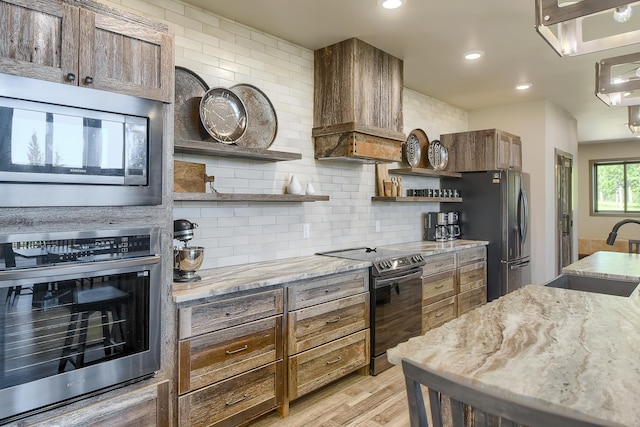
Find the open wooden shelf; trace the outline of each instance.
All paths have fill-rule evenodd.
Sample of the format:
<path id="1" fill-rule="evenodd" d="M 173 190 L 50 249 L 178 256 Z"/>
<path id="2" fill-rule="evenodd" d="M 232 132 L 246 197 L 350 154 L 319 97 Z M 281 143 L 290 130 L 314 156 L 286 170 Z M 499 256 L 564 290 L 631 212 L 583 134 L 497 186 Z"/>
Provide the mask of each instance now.
<path id="1" fill-rule="evenodd" d="M 240 158 L 273 162 L 282 161 L 298 160 L 302 158 L 301 154 L 253 148 L 240 147 L 236 145 L 216 142 L 189 140 L 182 140 L 176 139 L 174 143 L 174 153 L 205 155 Z"/>
<path id="2" fill-rule="evenodd" d="M 462 198 L 444 197 L 391 197 L 379 196 L 375 196 L 370 199 L 373 201 L 401 202 L 462 202 Z"/>
<path id="3" fill-rule="evenodd" d="M 399 168 L 397 169 L 392 169 L 388 170 L 388 173 L 398 174 L 405 175 L 409 175 L 433 177 L 442 177 L 461 178 L 462 174 L 458 172 L 438 171 L 433 169 L 419 168 Z"/>
<path id="4" fill-rule="evenodd" d="M 305 195 L 283 194 L 243 194 L 221 193 L 191 193 L 173 192 L 173 201 L 197 201 L 220 202 L 241 202 L 245 201 L 256 202 L 305 202 L 328 201 L 330 196 L 322 195 Z"/>

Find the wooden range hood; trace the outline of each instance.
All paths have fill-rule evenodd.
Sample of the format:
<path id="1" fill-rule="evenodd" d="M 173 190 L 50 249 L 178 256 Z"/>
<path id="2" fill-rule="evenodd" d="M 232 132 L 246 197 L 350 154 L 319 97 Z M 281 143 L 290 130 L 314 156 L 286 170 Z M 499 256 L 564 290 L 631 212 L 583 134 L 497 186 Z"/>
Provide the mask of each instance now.
<path id="1" fill-rule="evenodd" d="M 400 162 L 402 157 L 402 145 L 406 139 L 403 129 L 402 94 L 403 90 L 403 61 L 355 38 L 351 38 L 342 42 L 316 50 L 314 54 L 314 122 L 312 132 L 315 144 L 315 158 L 352 161 L 364 163 L 385 162 Z"/>

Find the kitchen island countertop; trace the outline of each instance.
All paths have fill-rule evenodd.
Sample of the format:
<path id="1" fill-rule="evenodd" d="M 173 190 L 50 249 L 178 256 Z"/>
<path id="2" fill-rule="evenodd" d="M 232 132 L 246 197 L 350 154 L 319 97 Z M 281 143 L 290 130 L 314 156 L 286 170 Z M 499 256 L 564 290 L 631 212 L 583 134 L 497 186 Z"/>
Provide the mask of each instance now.
<path id="1" fill-rule="evenodd" d="M 314 278 L 332 274 L 367 268 L 371 266 L 370 262 L 353 260 L 317 255 L 306 256 L 210 269 L 204 269 L 197 272 L 202 280 L 195 282 L 173 282 L 173 301 L 178 304 L 196 300 L 215 297 L 244 291 L 253 290 L 295 281 Z M 381 248 L 412 252 L 418 252 L 426 256 L 434 254 L 454 251 L 479 246 L 486 245 L 487 241 L 457 240 L 445 242 L 422 241 L 380 246 Z"/>
<path id="2" fill-rule="evenodd" d="M 640 424 L 640 289 L 636 289 L 628 298 L 534 285 L 529 285 L 476 309 L 437 328 L 388 350 L 389 361 L 397 365 L 405 358 L 439 371 L 464 378 L 502 395 L 526 397 L 545 405 L 572 409 L 610 422 L 633 426 Z M 640 280 L 640 255 L 599 252 L 567 267 L 564 272 L 589 276 Z"/>

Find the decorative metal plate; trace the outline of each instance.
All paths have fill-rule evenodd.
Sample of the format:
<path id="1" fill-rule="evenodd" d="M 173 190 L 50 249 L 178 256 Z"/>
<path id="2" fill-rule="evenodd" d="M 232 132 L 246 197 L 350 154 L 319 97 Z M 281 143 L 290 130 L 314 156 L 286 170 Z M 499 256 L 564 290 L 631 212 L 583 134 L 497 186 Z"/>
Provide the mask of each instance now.
<path id="1" fill-rule="evenodd" d="M 198 75 L 194 72 L 184 67 L 175 66 L 175 91 L 174 114 L 174 133 L 176 139 L 189 140 L 200 140 L 209 141 L 212 139 L 201 123 L 199 111 L 201 99 L 209 89 L 207 83 Z"/>
<path id="2" fill-rule="evenodd" d="M 205 128 L 210 135 L 217 141 L 229 144 L 233 143 L 239 139 L 245 132 L 247 127 L 247 113 L 244 103 L 236 93 L 228 89 L 220 87 L 216 87 L 208 90 L 203 97 L 200 104 L 200 117 Z"/>
<path id="3" fill-rule="evenodd" d="M 410 167 L 414 168 L 419 164 L 421 155 L 421 150 L 420 141 L 415 133 L 411 133 L 405 142 L 404 146 L 405 148 L 405 158 Z"/>
<path id="4" fill-rule="evenodd" d="M 435 170 L 444 170 L 448 163 L 448 151 L 444 145 L 438 140 L 434 140 L 430 142 L 428 149 L 428 158 L 430 163 Z"/>
<path id="5" fill-rule="evenodd" d="M 269 147 L 275 139 L 277 131 L 277 118 L 275 110 L 269 99 L 261 90 L 254 86 L 249 84 L 237 84 L 229 88 L 234 92 L 242 99 L 247 111 L 248 125 L 244 134 L 236 142 L 237 146 L 265 149 Z"/>

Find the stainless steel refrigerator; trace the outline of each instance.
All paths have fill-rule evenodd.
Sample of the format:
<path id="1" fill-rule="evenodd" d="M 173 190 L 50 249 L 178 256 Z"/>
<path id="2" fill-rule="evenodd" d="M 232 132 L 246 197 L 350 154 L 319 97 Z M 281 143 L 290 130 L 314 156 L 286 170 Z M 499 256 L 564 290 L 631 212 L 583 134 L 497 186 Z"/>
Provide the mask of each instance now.
<path id="1" fill-rule="evenodd" d="M 462 203 L 441 203 L 442 212 L 458 211 L 461 230 L 461 239 L 486 240 L 490 243 L 487 248 L 487 299 L 490 301 L 530 283 L 530 248 L 528 232 L 529 216 L 529 207 L 527 195 L 529 187 L 529 174 L 508 170 L 472 172 L 462 173 L 462 179 L 443 179 L 442 188 L 458 189 L 461 193 Z"/>

